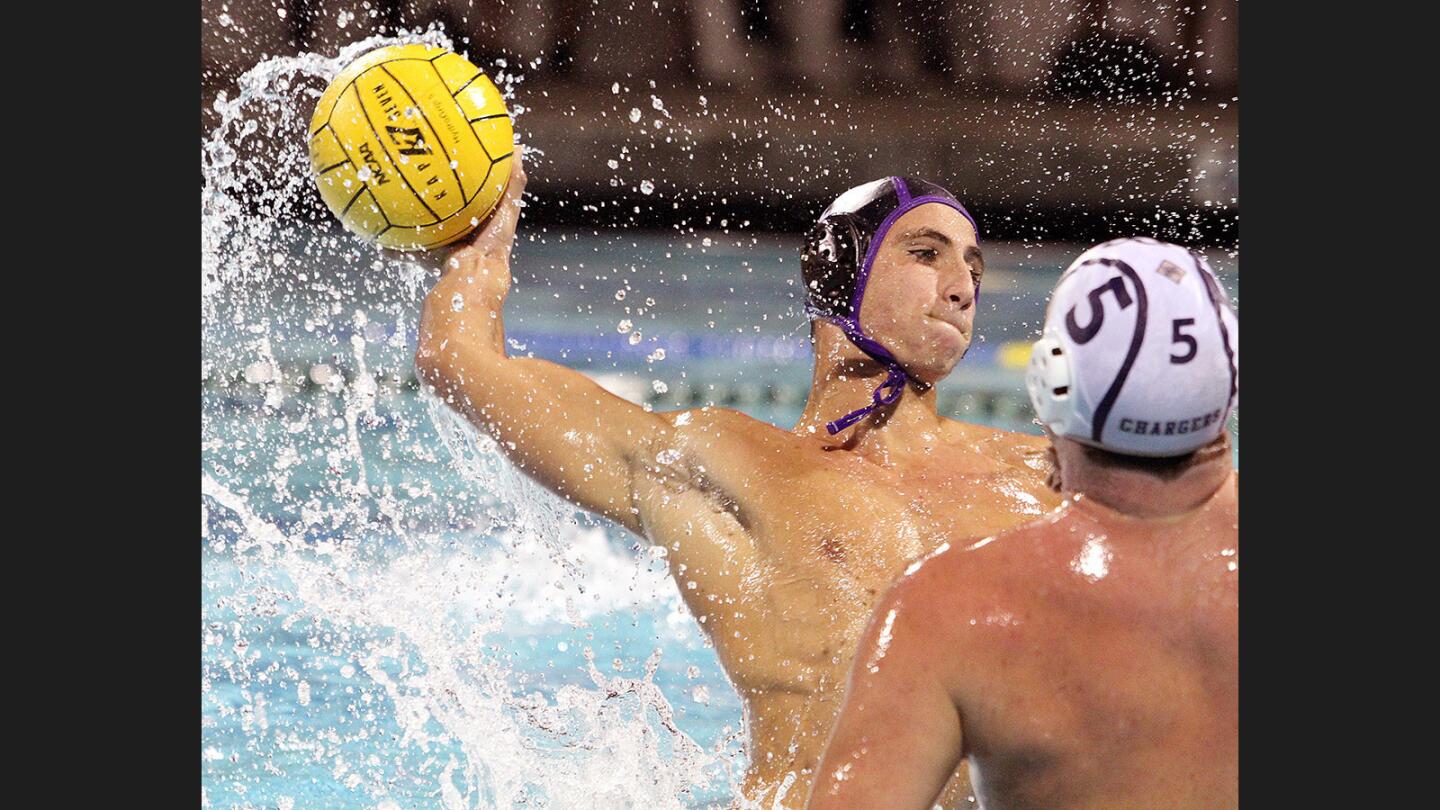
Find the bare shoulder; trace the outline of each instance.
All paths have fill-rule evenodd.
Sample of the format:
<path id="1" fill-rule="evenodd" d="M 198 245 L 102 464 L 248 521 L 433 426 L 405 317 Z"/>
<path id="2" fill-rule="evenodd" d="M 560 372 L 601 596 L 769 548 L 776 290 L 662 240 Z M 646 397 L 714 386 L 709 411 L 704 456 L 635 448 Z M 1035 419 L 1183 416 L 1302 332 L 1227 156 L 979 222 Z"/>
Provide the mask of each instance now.
<path id="1" fill-rule="evenodd" d="M 986 537 L 948 541 L 911 563 L 893 585 L 888 599 L 939 608 L 940 612 L 929 617 L 943 623 L 958 608 L 992 602 L 994 598 L 1018 583 L 1022 589 L 1029 589 L 1027 583 L 1036 573 L 1036 564 L 1043 564 L 1036 555 L 1047 556 L 1048 539 L 1057 532 L 1066 533 L 1057 526 L 1065 520 L 1065 510 L 1057 510 L 1014 528 Z M 922 615 L 930 614 L 928 610 L 919 610 Z"/>
<path id="2" fill-rule="evenodd" d="M 675 452 L 679 456 L 702 463 L 709 472 L 743 475 L 762 470 L 776 471 L 799 463 L 805 450 L 819 451 L 810 443 L 788 431 L 734 410 L 712 407 L 662 413 L 661 417 L 672 426 Z"/>
<path id="3" fill-rule="evenodd" d="M 999 462 L 1029 470 L 1043 475 L 1048 474 L 1052 465 L 1048 453 L 1050 446 L 1048 439 L 1042 435 L 1034 435 L 1012 431 L 946 418 L 945 426 L 948 436 L 954 441 L 969 445 L 975 450 Z"/>
<path id="4" fill-rule="evenodd" d="M 705 407 L 657 414 L 670 426 L 668 444 L 643 461 L 654 479 L 666 485 L 665 495 L 654 502 L 673 511 L 676 495 L 705 498 L 722 512 L 732 515 L 748 531 L 761 524 L 767 515 L 787 514 L 794 487 L 804 480 L 803 472 L 813 467 L 821 452 L 816 442 L 808 442 L 791 432 L 733 410 Z"/>
<path id="5" fill-rule="evenodd" d="M 945 425 L 948 435 L 958 440 L 967 442 L 999 452 L 1044 452 L 1049 445 L 1048 440 L 1042 435 L 1033 435 L 954 419 L 946 418 Z"/>
<path id="6" fill-rule="evenodd" d="M 693 447 L 748 444 L 759 446 L 795 439 L 794 434 L 735 410 L 708 406 L 697 408 L 665 412 L 658 415 L 671 425 L 684 443 Z"/>
<path id="7" fill-rule="evenodd" d="M 889 653 L 900 659 L 929 659 L 937 649 L 955 650 L 968 633 L 968 619 L 990 601 L 993 582 L 985 573 L 991 568 L 989 561 L 974 556 L 970 545 L 946 543 L 912 563 L 892 584 L 875 606 L 865 640 L 866 648 L 890 647 Z"/>

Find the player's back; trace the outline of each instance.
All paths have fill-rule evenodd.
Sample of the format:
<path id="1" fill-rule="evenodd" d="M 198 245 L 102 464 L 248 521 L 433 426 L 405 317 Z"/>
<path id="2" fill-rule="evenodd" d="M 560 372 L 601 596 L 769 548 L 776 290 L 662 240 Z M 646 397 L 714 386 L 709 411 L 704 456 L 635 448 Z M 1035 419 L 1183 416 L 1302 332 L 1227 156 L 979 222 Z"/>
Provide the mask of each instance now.
<path id="1" fill-rule="evenodd" d="M 953 548 L 923 566 L 925 597 L 908 601 L 927 604 L 932 620 L 945 623 L 957 650 L 948 659 L 947 677 L 962 718 L 965 753 L 970 756 L 977 794 L 989 810 L 1030 807 L 1224 807 L 1238 804 L 1238 544 L 1236 496 L 1233 477 L 1207 505 L 1183 517 L 1154 520 L 1132 519 L 1083 500 L 1046 521 L 1012 532 L 972 550 Z"/>

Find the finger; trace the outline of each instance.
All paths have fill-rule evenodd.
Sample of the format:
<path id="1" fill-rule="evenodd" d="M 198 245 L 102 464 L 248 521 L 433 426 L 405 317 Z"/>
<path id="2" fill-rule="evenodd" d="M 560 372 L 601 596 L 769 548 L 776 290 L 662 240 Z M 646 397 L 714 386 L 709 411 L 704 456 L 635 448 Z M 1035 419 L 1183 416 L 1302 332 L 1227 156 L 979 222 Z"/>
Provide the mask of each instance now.
<path id="1" fill-rule="evenodd" d="M 486 219 L 458 244 L 451 256 L 469 259 L 474 253 L 487 253 L 495 248 L 494 242 L 501 241 L 507 244 L 513 237 L 514 226 L 518 224 L 519 203 L 526 181 L 523 165 L 524 145 L 516 145 L 513 151 L 509 177 L 501 198 Z"/>
<path id="2" fill-rule="evenodd" d="M 493 216 L 493 221 L 484 227 L 484 233 L 477 238 L 484 238 L 492 235 L 496 238 L 506 238 L 513 235 L 514 226 L 518 223 L 520 204 L 527 178 L 523 168 L 523 146 L 516 145 L 512 160 L 510 176 L 504 193 Z"/>
<path id="3" fill-rule="evenodd" d="M 502 205 L 513 205 L 516 200 L 520 199 L 527 181 L 527 177 L 523 167 L 523 159 L 524 149 L 523 145 L 516 145 L 513 153 L 510 174 L 502 200 Z"/>

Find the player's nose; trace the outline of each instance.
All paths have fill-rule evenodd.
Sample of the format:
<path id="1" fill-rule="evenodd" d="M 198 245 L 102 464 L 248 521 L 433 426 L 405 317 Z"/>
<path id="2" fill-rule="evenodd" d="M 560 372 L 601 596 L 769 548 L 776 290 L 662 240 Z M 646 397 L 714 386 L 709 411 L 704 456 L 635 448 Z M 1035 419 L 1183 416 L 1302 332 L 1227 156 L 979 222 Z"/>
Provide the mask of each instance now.
<path id="1" fill-rule="evenodd" d="M 967 269 L 962 268 L 957 271 L 945 274 L 941 280 L 941 296 L 944 307 L 952 311 L 963 312 L 969 310 L 975 302 L 975 288 L 970 274 Z"/>

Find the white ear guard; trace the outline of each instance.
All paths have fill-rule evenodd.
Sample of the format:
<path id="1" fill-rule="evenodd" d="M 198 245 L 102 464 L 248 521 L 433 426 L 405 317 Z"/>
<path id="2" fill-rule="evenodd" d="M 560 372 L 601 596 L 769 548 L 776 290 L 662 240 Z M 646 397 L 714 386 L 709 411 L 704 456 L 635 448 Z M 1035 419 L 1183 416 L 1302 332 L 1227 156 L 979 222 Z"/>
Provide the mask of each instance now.
<path id="1" fill-rule="evenodd" d="M 1069 424 L 1074 418 L 1073 404 L 1076 393 L 1071 388 L 1071 372 L 1069 359 L 1061 342 L 1048 333 L 1033 345 L 1031 356 L 1026 373 L 1026 385 L 1033 406 L 1041 422 L 1056 435 L 1066 435 L 1076 426 Z"/>

